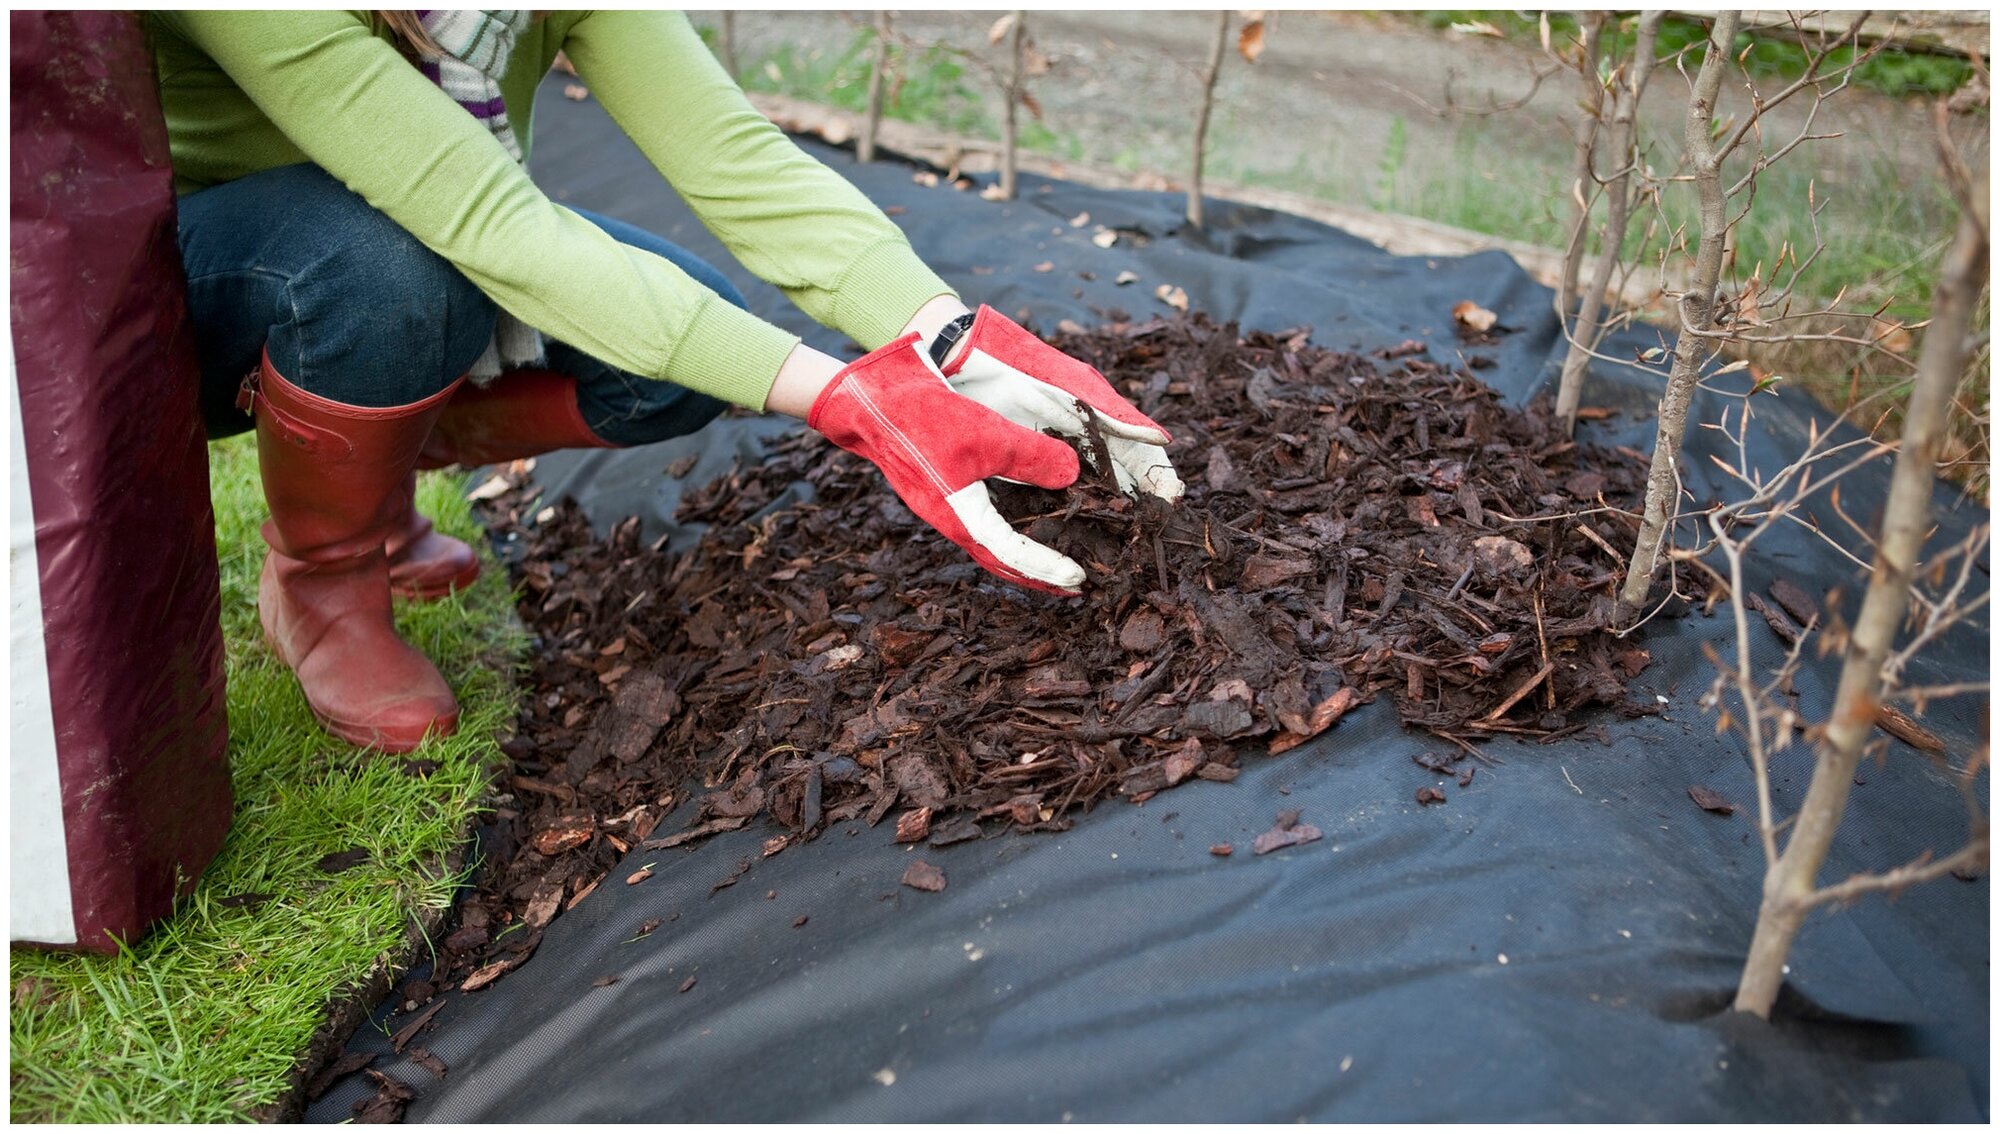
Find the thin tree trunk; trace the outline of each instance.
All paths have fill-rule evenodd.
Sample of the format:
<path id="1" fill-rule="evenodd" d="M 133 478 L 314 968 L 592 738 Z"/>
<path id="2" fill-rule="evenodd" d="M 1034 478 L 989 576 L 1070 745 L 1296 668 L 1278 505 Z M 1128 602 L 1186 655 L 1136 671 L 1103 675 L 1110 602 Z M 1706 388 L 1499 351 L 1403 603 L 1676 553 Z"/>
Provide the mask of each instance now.
<path id="1" fill-rule="evenodd" d="M 1629 190 L 1633 168 L 1638 159 L 1636 112 L 1652 70 L 1656 40 L 1664 11 L 1648 11 L 1641 16 L 1629 71 L 1630 81 L 1626 91 L 1615 96 L 1616 109 L 1608 149 L 1618 171 L 1606 188 L 1607 215 L 1602 242 L 1587 289 L 1577 310 L 1575 327 L 1561 373 L 1556 408 L 1565 436 L 1573 434 L 1584 380 L 1592 353 L 1603 336 L 1601 312 L 1610 282 L 1618 268 L 1633 195 Z"/>
<path id="2" fill-rule="evenodd" d="M 1720 172 L 1721 161 L 1712 131 L 1722 76 L 1729 66 L 1741 12 L 1722 11 L 1713 25 L 1685 118 L 1684 144 L 1700 197 L 1699 239 L 1692 284 L 1678 306 L 1683 329 L 1677 340 L 1669 379 L 1658 409 L 1658 431 L 1649 473 L 1642 523 L 1620 598 L 1628 612 L 1635 612 L 1645 604 L 1678 500 L 1678 462 L 1688 411 L 1704 358 L 1711 352 L 1708 341 L 1691 332 L 1710 329 L 1728 222 Z"/>
<path id="3" fill-rule="evenodd" d="M 873 162 L 875 154 L 875 146 L 883 110 L 885 82 L 891 34 L 891 18 L 888 10 L 877 10 L 874 22 L 875 42 L 864 118 L 857 144 L 856 156 L 859 162 Z"/>
<path id="4" fill-rule="evenodd" d="M 1906 413 L 1869 587 L 1851 633 L 1831 716 L 1818 748 L 1814 772 L 1786 847 L 1766 874 L 1759 915 L 1734 1007 L 1767 1019 L 1782 982 L 1785 958 L 1811 904 L 1819 872 L 1842 817 L 1858 764 L 1872 732 L 1883 687 L 1881 672 L 1906 611 L 1922 545 L 1930 524 L 1930 501 L 1947 411 L 1964 365 L 1972 314 L 1988 272 L 1987 193 L 1982 185 L 1962 211 L 1955 239 L 1934 292 L 1932 315 Z"/>
<path id="5" fill-rule="evenodd" d="M 1194 114 L 1194 168 L 1188 172 L 1188 223 L 1199 228 L 1202 224 L 1202 148 L 1208 144 L 1208 111 L 1216 100 L 1216 74 L 1222 73 L 1222 54 L 1230 42 L 1230 13 L 1216 11 L 1216 45 L 1208 54 L 1208 72 L 1202 76 L 1202 102 Z"/>
<path id="6" fill-rule="evenodd" d="M 1590 206 L 1590 190 L 1595 184 L 1594 154 L 1602 117 L 1603 86 L 1598 75 L 1598 61 L 1603 29 L 1608 17 L 1604 12 L 1590 12 L 1584 16 L 1582 47 L 1583 57 L 1580 67 L 1584 95 L 1578 118 L 1572 182 L 1575 220 L 1558 283 L 1555 304 L 1559 319 L 1568 320 L 1577 294 L 1578 276 L 1586 247 Z"/>
<path id="7" fill-rule="evenodd" d="M 719 41 L 721 60 L 731 78 L 740 81 L 734 46 L 735 11 L 725 10 L 721 14 Z"/>
<path id="8" fill-rule="evenodd" d="M 1000 185 L 1002 198 L 1012 200 L 1016 194 L 1017 118 L 1021 96 L 1025 57 L 1026 11 L 1015 11 L 1012 32 L 1012 61 L 1006 91 L 1006 104 L 1003 125 L 1003 149 Z"/>

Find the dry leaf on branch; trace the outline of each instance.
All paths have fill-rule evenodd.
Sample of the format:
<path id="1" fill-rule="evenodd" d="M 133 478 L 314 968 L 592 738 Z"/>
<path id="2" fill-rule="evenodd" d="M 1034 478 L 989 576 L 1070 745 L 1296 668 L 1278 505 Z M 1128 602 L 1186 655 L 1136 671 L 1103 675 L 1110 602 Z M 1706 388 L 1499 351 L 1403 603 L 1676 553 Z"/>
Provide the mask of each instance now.
<path id="1" fill-rule="evenodd" d="M 1265 29 L 1264 12 L 1259 10 L 1245 13 L 1245 22 L 1238 35 L 1237 49 L 1246 62 L 1254 64 L 1265 48 Z"/>
<path id="2" fill-rule="evenodd" d="M 1013 29 L 1017 20 L 1017 13 L 1008 12 L 993 23 L 987 34 L 989 45 L 998 45 Z"/>

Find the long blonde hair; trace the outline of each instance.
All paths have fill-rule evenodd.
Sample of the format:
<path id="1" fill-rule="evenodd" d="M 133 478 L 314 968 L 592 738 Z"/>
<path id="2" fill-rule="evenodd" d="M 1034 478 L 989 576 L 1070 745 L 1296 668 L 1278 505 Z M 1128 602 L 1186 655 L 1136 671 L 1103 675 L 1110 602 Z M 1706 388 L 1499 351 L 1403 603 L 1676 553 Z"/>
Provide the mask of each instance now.
<path id="1" fill-rule="evenodd" d="M 421 20 L 415 11 L 374 11 L 373 15 L 388 27 L 406 50 L 421 57 L 435 57 L 444 54 L 424 28 Z"/>

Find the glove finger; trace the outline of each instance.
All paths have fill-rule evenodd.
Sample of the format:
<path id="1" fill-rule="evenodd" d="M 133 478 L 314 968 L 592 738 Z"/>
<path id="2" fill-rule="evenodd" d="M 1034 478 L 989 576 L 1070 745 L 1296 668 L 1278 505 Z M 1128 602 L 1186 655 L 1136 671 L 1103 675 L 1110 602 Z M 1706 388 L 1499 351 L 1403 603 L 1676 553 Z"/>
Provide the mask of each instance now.
<path id="1" fill-rule="evenodd" d="M 1066 556 L 1019 533 L 996 511 L 984 483 L 974 483 L 945 498 L 968 540 L 954 540 L 984 566 L 1005 578 L 1062 594 L 1076 594 L 1086 575 L 1082 567 Z"/>
<path id="2" fill-rule="evenodd" d="M 1177 500 L 1186 493 L 1186 486 L 1174 469 L 1164 447 L 1120 438 L 1106 437 L 1106 446 L 1120 473 L 1120 486 L 1130 492 L 1134 483 L 1140 489 L 1167 501 Z"/>
<path id="3" fill-rule="evenodd" d="M 1062 441 L 1027 428 L 1007 423 L 1008 441 L 988 475 L 995 476 L 1048 489 L 1063 489 L 1074 483 L 1081 471 L 1075 450 Z"/>

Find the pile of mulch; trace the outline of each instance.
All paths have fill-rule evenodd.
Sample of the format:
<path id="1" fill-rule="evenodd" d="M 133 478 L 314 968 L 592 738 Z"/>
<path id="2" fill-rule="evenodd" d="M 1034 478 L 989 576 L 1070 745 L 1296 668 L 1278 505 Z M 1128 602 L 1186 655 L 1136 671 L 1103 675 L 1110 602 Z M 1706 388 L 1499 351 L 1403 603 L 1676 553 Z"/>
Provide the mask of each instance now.
<path id="1" fill-rule="evenodd" d="M 488 867 L 430 981 L 406 992 L 415 1011 L 440 987 L 482 988 L 528 959 L 548 922 L 599 885 L 644 884 L 606 873 L 631 848 L 668 849 L 763 819 L 769 856 L 847 820 L 893 821 L 900 840 L 938 845 L 1005 832 L 1065 829 L 1076 813 L 1113 798 L 1141 801 L 1192 779 L 1231 781 L 1246 761 L 1281 754 L 1326 730 L 1354 705 L 1387 696 L 1413 731 L 1416 762 L 1467 780 L 1481 740 L 1504 734 L 1541 738 L 1575 731 L 1591 706 L 1648 713 L 1624 693 L 1648 655 L 1608 632 L 1643 466 L 1564 439 L 1545 405 L 1514 411 L 1469 373 L 1430 362 L 1417 342 L 1368 356 L 1311 347 L 1307 332 L 1248 333 L 1195 316 L 1063 330 L 1050 341 L 1094 366 L 1176 436 L 1170 451 L 1190 490 L 1177 506 L 1128 499 L 1091 469 L 1067 492 L 997 486 L 1002 514 L 1085 565 L 1089 581 L 1078 599 L 1029 592 L 996 580 L 909 514 L 870 466 L 806 432 L 778 441 L 767 460 L 685 494 L 680 520 L 711 525 L 695 552 L 672 558 L 640 542 L 635 518 L 600 540 L 573 503 L 546 504 L 521 471 L 480 506 L 490 527 L 513 541 L 520 614 L 534 634 L 528 698 L 485 849 Z M 1294 816 L 1274 830 L 1274 846 L 1318 833 Z M 812 485 L 810 503 L 765 509 L 798 480 Z M 692 796 L 698 804 L 668 832 L 660 822 Z"/>

